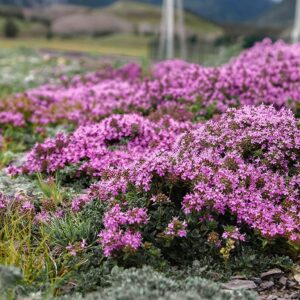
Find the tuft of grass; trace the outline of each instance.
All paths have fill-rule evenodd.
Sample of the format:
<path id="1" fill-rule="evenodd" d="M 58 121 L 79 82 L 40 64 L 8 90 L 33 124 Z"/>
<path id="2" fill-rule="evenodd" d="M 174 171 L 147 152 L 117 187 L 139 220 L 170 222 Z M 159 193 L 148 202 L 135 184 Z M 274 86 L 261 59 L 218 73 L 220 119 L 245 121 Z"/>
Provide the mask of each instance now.
<path id="1" fill-rule="evenodd" d="M 98 233 L 93 231 L 93 224 L 88 220 L 82 219 L 76 215 L 71 215 L 71 214 L 59 219 L 55 219 L 52 221 L 47 229 L 50 239 L 50 244 L 54 246 L 59 246 L 63 248 L 67 247 L 69 243 L 74 243 L 84 239 L 89 239 L 90 236 Z"/>
<path id="2" fill-rule="evenodd" d="M 36 283 L 43 277 L 46 281 L 46 282 L 55 276 L 54 265 L 48 246 L 47 247 L 48 236 L 44 234 L 43 230 L 36 230 L 34 222 L 33 215 L 30 213 L 23 214 L 17 210 L 11 209 L 8 213 L 1 215 L 0 244 L 0 264 L 7 266 L 14 266 L 18 267 L 22 270 L 24 281 L 25 283 L 30 285 Z"/>
<path id="3" fill-rule="evenodd" d="M 64 203 L 65 195 L 61 190 L 60 182 L 59 182 L 57 174 L 54 178 L 50 177 L 46 178 L 48 179 L 44 179 L 41 173 L 36 174 L 37 179 L 36 182 L 38 187 L 46 198 L 47 199 L 51 200 L 55 206 L 57 206 Z"/>

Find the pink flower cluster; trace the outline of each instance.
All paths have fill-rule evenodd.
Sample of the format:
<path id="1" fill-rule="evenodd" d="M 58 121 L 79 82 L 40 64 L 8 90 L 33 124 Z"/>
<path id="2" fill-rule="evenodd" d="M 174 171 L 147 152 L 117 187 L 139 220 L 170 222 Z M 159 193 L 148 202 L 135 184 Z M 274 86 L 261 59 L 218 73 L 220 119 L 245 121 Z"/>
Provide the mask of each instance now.
<path id="1" fill-rule="evenodd" d="M 17 194 L 13 197 L 9 197 L 5 195 L 2 193 L 0 193 L 0 215 L 7 213 L 13 214 L 11 213 L 15 211 L 16 211 L 20 213 L 20 214 L 35 213 L 35 209 L 34 205 L 31 200 L 27 197 L 23 195 L 19 194 Z"/>
<path id="2" fill-rule="evenodd" d="M 8 197 L 7 197 L 2 193 L 0 193 L 0 212 L 6 209 L 8 205 L 9 201 Z"/>
<path id="3" fill-rule="evenodd" d="M 105 255 L 109 256 L 121 250 L 134 251 L 140 247 L 142 243 L 142 237 L 141 233 L 137 230 L 140 225 L 145 225 L 148 221 L 148 217 L 147 213 L 145 209 L 137 208 L 129 209 L 126 211 L 122 211 L 121 205 L 116 204 L 106 213 L 104 219 L 104 223 L 105 229 L 100 232 L 99 235 L 103 248 Z"/>
<path id="4" fill-rule="evenodd" d="M 222 233 L 222 238 L 225 239 L 231 239 L 239 241 L 245 241 L 245 234 L 241 234 L 238 228 L 237 227 L 233 227 L 235 228 L 232 228 L 225 230 L 223 234 Z"/>
<path id="5" fill-rule="evenodd" d="M 107 68 L 101 72 L 92 73 L 84 76 L 77 75 L 69 81 L 63 77 L 61 85 L 46 85 L 30 90 L 25 93 L 6 99 L 0 103 L 0 112 L 4 115 L 7 120 L 11 119 L 11 123 L 20 126 L 25 122 L 41 125 L 54 124 L 68 122 L 79 124 L 83 124 L 97 121 L 102 118 L 110 115 L 114 112 L 125 111 L 123 112 L 136 111 L 140 106 L 141 110 L 143 106 L 142 99 L 139 104 L 136 99 L 140 93 L 139 88 L 141 72 L 140 67 L 134 64 L 130 64 L 122 68 L 115 70 Z M 16 124 L 16 118 L 19 124 Z"/>
<path id="6" fill-rule="evenodd" d="M 129 65 L 117 70 L 107 69 L 101 72 L 89 74 L 85 76 L 76 76 L 70 81 L 63 78 L 61 85 L 45 85 L 4 101 L 0 102 L 0 112 L 3 116 L 5 123 L 9 122 L 17 126 L 23 126 L 25 122 L 40 125 L 63 123 L 83 124 L 96 122 L 114 113 L 124 113 L 139 112 L 147 114 L 169 103 L 181 103 L 181 109 L 188 112 L 196 107 L 196 114 L 204 115 L 212 106 L 215 113 L 225 112 L 229 107 L 237 107 L 245 105 L 272 104 L 278 109 L 282 107 L 290 107 L 297 111 L 300 99 L 300 45 L 289 45 L 280 41 L 273 44 L 268 39 L 245 51 L 241 55 L 224 66 L 213 68 L 208 68 L 180 61 L 169 61 L 160 63 L 153 68 L 148 77 L 142 77 L 140 68 L 136 65 Z"/>
<path id="7" fill-rule="evenodd" d="M 66 249 L 71 256 L 76 257 L 78 253 L 79 253 L 85 250 L 87 246 L 86 240 L 84 238 L 81 242 L 77 242 L 73 244 L 71 243 L 70 242 L 66 248 Z"/>
<path id="8" fill-rule="evenodd" d="M 103 179 L 91 189 L 93 196 L 97 195 L 101 200 L 107 200 L 127 191 L 126 187 L 134 185 L 138 189 L 146 192 L 153 191 L 153 184 L 157 177 L 166 184 L 179 182 L 191 187 L 189 191 L 182 197 L 182 210 L 188 216 L 192 214 L 198 216 L 198 220 L 203 220 L 203 216 L 209 215 L 211 219 L 218 221 L 219 216 L 229 213 L 237 219 L 235 224 L 238 228 L 246 226 L 266 238 L 283 237 L 297 244 L 300 242 L 300 131 L 297 125 L 297 121 L 291 111 L 283 109 L 277 112 L 273 107 L 259 106 L 261 107 L 246 106 L 240 110 L 231 109 L 218 120 L 210 121 L 179 137 L 177 143 L 168 151 L 157 150 L 151 155 L 130 165 L 118 174 L 111 177 L 107 180 Z M 153 195 L 151 199 L 155 201 L 162 196 L 158 190 L 157 195 Z"/>
<path id="9" fill-rule="evenodd" d="M 185 237 L 187 234 L 187 230 L 186 232 L 187 225 L 186 221 L 181 221 L 176 217 L 173 218 L 173 219 L 168 225 L 164 233 L 167 236 L 172 238 L 177 237 Z"/>
<path id="10" fill-rule="evenodd" d="M 224 220 L 224 216 L 230 215 L 235 220 L 223 225 L 234 226 L 236 230 L 217 233 L 240 240 L 244 240 L 243 228 L 255 232 L 268 239 L 283 238 L 293 243 L 300 244 L 300 131 L 296 117 L 300 101 L 300 45 L 288 45 L 282 42 L 272 43 L 266 39 L 227 64 L 217 68 L 206 68 L 180 61 L 168 61 L 156 65 L 148 78 L 142 78 L 140 68 L 133 64 L 117 70 L 108 69 L 103 72 L 74 77 L 70 82 L 64 77 L 60 86 L 43 86 L 0 103 L 1 127 L 11 124 L 16 127 L 32 123 L 38 132 L 43 132 L 43 125 L 75 123 L 75 131 L 69 134 L 61 133 L 38 144 L 29 152 L 22 167 L 10 167 L 11 174 L 25 173 L 32 174 L 40 172 L 51 174 L 72 165 L 78 176 L 90 176 L 100 180 L 89 188 L 88 192 L 75 198 L 72 204 L 73 211 L 78 211 L 87 203 L 97 198 L 108 203 L 109 209 L 104 218 L 104 230 L 98 233 L 106 256 L 115 255 L 122 251 L 135 252 L 142 244 L 142 228 L 147 225 L 151 214 L 148 209 L 175 202 L 174 195 L 167 190 L 170 186 L 183 190 L 179 193 L 181 210 L 171 220 L 164 233 L 170 237 L 186 237 L 190 219 L 202 223 Z M 149 200 L 147 206 L 134 208 L 119 200 L 121 195 L 127 192 L 129 188 L 136 190 Z M 222 114 L 207 122 L 191 123 L 209 112 Z M 47 222 L 52 216 L 50 212 L 42 210 L 36 217 L 40 222 Z M 7 205 L 7 201 L 0 195 L 0 213 Z M 30 210 L 30 203 L 22 202 L 23 210 Z"/>
<path id="11" fill-rule="evenodd" d="M 25 125 L 23 114 L 18 112 L 17 112 L 4 111 L 0 112 L 0 124 L 3 125 L 9 124 L 16 127 L 21 127 Z"/>
<path id="12" fill-rule="evenodd" d="M 222 112 L 226 111 L 228 107 L 237 107 L 245 105 L 272 104 L 278 109 L 285 106 L 289 106 L 296 110 L 299 109 L 300 95 L 299 81 L 300 79 L 300 55 L 299 53 L 300 45 L 288 45 L 281 41 L 274 43 L 267 39 L 260 43 L 256 44 L 254 47 L 242 53 L 239 57 L 220 67 L 214 68 L 205 68 L 198 65 L 189 64 L 180 61 L 168 62 L 164 62 L 156 66 L 154 73 L 157 79 L 147 83 L 151 99 L 155 98 L 161 101 L 165 99 L 176 101 L 181 100 L 193 102 L 197 102 L 204 108 L 214 106 L 217 112 Z"/>
<path id="13" fill-rule="evenodd" d="M 155 149 L 168 150 L 175 141 L 176 137 L 181 133 L 192 127 L 191 123 L 185 122 L 178 122 L 168 117 L 163 118 L 156 123 L 149 120 L 136 114 L 129 114 L 127 115 L 113 115 L 96 124 L 83 126 L 79 127 L 74 133 L 68 136 L 63 134 L 59 134 L 54 138 L 50 138 L 41 144 L 37 144 L 27 156 L 26 162 L 20 171 L 27 173 L 44 172 L 50 173 L 69 165 L 74 165 L 78 164 L 78 173 L 83 173 L 95 176 L 101 176 L 105 172 L 109 172 L 126 165 L 136 159 L 144 157 Z M 19 170 L 11 169 L 13 174 Z"/>
<path id="14" fill-rule="evenodd" d="M 65 212 L 60 208 L 53 208 L 52 212 L 43 207 L 43 202 L 41 207 L 39 207 L 39 203 L 35 203 L 33 199 L 29 196 L 23 194 L 17 193 L 13 196 L 7 196 L 1 192 L 0 195 L 0 225 L 1 223 L 1 217 L 5 215 L 11 218 L 17 212 L 19 218 L 21 216 L 26 216 L 31 218 L 34 224 L 48 224 L 51 220 L 61 218 L 64 216 Z"/>

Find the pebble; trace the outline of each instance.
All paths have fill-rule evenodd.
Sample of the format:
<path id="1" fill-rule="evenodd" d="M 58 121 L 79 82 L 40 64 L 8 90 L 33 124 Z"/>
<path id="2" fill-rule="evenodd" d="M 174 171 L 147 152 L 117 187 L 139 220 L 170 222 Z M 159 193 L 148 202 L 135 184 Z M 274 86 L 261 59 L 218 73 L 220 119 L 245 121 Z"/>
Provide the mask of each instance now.
<path id="1" fill-rule="evenodd" d="M 260 285 L 262 283 L 262 279 L 258 277 L 253 277 L 249 279 L 253 281 L 258 285 Z"/>
<path id="2" fill-rule="evenodd" d="M 274 295 L 271 295 L 267 297 L 266 300 L 277 300 L 278 298 L 278 297 Z"/>
<path id="3" fill-rule="evenodd" d="M 284 287 L 286 287 L 287 283 L 287 278 L 283 276 L 279 279 L 279 283 Z"/>
<path id="4" fill-rule="evenodd" d="M 270 278 L 273 277 L 280 277 L 283 273 L 283 271 L 277 268 L 273 268 L 275 269 L 272 269 L 268 271 L 261 274 L 261 278 L 264 279 Z"/>
<path id="5" fill-rule="evenodd" d="M 297 285 L 296 282 L 289 280 L 287 282 L 287 287 L 292 288 L 290 287 L 295 287 Z"/>
<path id="6" fill-rule="evenodd" d="M 274 286 L 274 282 L 272 281 L 264 281 L 259 287 L 259 289 L 260 291 L 267 290 L 273 287 Z"/>
<path id="7" fill-rule="evenodd" d="M 225 289 L 231 290 L 248 289 L 256 289 L 257 287 L 254 281 L 249 280 L 245 280 L 235 279 L 234 280 L 227 282 L 229 283 L 222 284 L 222 287 Z"/>
<path id="8" fill-rule="evenodd" d="M 296 292 L 291 295 L 291 299 L 298 299 L 299 300 L 300 298 L 300 291 Z"/>

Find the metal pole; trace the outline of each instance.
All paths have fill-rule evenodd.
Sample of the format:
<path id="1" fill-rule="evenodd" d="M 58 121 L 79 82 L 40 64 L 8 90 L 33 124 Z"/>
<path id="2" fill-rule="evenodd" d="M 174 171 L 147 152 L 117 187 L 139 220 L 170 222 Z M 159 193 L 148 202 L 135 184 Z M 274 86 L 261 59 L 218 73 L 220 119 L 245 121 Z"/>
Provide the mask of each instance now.
<path id="1" fill-rule="evenodd" d="M 174 58 L 174 0 L 166 0 L 166 32 L 167 30 L 166 37 L 166 55 L 167 59 L 171 59 Z"/>
<path id="2" fill-rule="evenodd" d="M 296 3 L 295 11 L 294 28 L 292 32 L 292 42 L 294 43 L 298 43 L 300 40 L 300 0 L 297 0 Z"/>
<path id="3" fill-rule="evenodd" d="M 175 26 L 176 28 L 176 33 L 178 33 L 180 45 L 180 57 L 183 59 L 187 58 L 186 40 L 184 16 L 184 11 L 183 0 L 163 0 L 161 26 L 160 30 L 159 53 L 160 58 L 166 59 L 173 59 L 175 55 Z M 176 5 L 176 10 L 177 22 L 175 25 L 175 3 Z"/>

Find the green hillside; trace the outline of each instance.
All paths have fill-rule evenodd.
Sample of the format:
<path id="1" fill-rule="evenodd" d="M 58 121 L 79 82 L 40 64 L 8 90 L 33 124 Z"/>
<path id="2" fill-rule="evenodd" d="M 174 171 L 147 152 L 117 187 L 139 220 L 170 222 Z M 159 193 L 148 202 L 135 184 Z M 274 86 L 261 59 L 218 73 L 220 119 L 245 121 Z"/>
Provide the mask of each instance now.
<path id="1" fill-rule="evenodd" d="M 34 22 L 17 18 L 13 18 L 13 19 L 19 30 L 19 36 L 24 37 L 33 37 L 44 36 L 46 33 L 46 29 L 45 25 L 39 22 Z M 0 36 L 3 36 L 4 29 L 4 25 L 6 21 L 5 17 L 0 16 Z"/>
<path id="2" fill-rule="evenodd" d="M 49 41 L 46 38 L 47 29 L 43 23 L 43 9 L 40 8 L 26 9 L 27 16 L 27 20 L 20 18 L 15 20 L 20 30 L 20 37 L 17 39 L 5 39 L 0 40 L 1 46 L 6 48 L 31 47 L 38 49 L 42 48 L 63 51 L 74 51 L 108 55 L 125 55 L 139 57 L 148 57 L 150 52 L 152 51 L 149 47 L 157 37 L 160 29 L 161 13 L 160 8 L 154 5 L 140 3 L 131 1 L 120 2 L 104 8 L 91 9 L 75 6 L 58 5 L 53 5 L 47 9 L 49 15 L 58 17 L 50 19 L 53 36 Z M 213 41 L 223 34 L 222 28 L 215 24 L 188 12 L 186 14 L 186 29 L 188 37 L 194 36 L 209 41 Z M 3 32 L 4 18 L 0 16 L 0 38 Z M 28 17 L 28 10 L 33 21 L 39 18 L 40 22 L 32 21 Z M 120 24 L 124 24 L 128 25 L 126 31 Z M 86 29 L 80 33 L 80 26 Z M 109 33 L 105 31 L 104 27 L 110 29 Z M 116 20 L 120 23 L 117 28 Z"/>
<path id="3" fill-rule="evenodd" d="M 140 26 L 143 24 L 149 24 L 149 26 L 153 26 L 153 31 L 157 31 L 159 29 L 161 17 L 161 11 L 159 7 L 152 5 L 137 2 L 133 1 L 128 1 L 124 2 L 119 2 L 115 3 L 110 6 L 100 9 L 94 11 L 95 14 L 100 11 L 103 12 L 104 11 L 108 13 L 119 17 L 131 22 L 135 27 Z M 222 34 L 222 29 L 218 26 L 213 23 L 195 15 L 189 12 L 187 12 L 185 16 L 186 25 L 186 29 L 188 33 L 197 34 L 202 36 L 206 35 L 210 35 L 217 36 Z"/>

